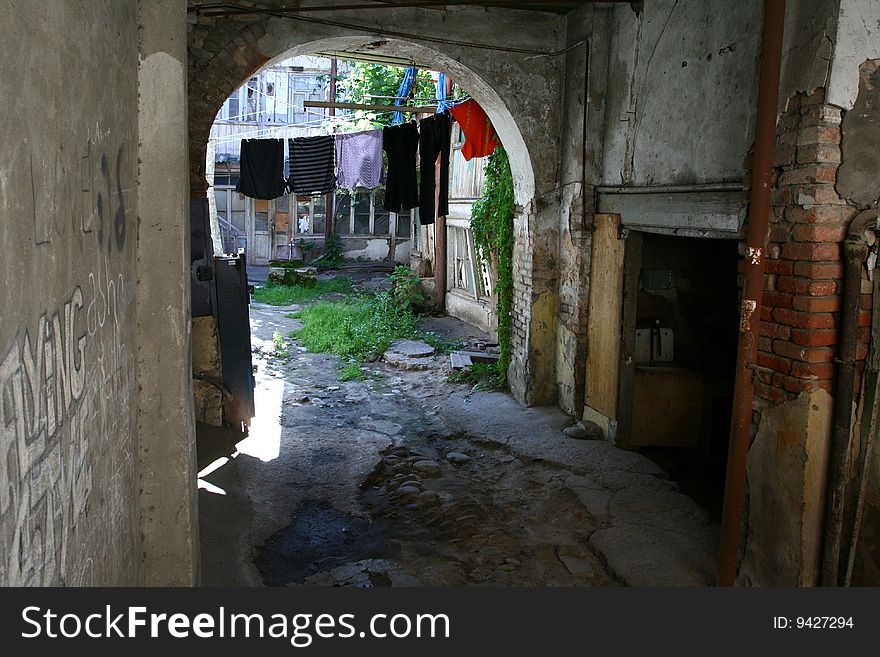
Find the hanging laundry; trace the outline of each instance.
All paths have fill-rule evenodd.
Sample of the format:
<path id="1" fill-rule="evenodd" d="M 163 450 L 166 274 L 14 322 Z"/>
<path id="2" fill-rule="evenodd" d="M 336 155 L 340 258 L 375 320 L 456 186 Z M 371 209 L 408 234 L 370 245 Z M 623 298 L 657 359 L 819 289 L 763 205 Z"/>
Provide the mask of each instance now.
<path id="1" fill-rule="evenodd" d="M 397 96 L 394 101 L 394 106 L 400 106 L 404 104 L 403 99 L 410 96 L 415 84 L 416 79 L 418 75 L 418 68 L 414 67 L 408 67 L 405 72 L 404 77 L 397 92 Z M 392 123 L 396 125 L 404 122 L 404 116 L 402 112 L 394 112 Z"/>
<path id="2" fill-rule="evenodd" d="M 451 118 L 449 113 L 445 112 L 421 120 L 419 125 L 420 131 L 419 143 L 420 163 L 420 224 L 425 225 L 435 223 L 435 194 L 439 191 L 436 212 L 436 216 L 446 216 L 448 212 L 448 198 Z M 440 154 L 439 188 L 437 186 L 437 158 Z"/>
<path id="3" fill-rule="evenodd" d="M 384 208 L 390 212 L 398 213 L 418 206 L 418 188 L 416 172 L 416 153 L 419 143 L 419 131 L 414 123 L 404 124 L 382 128 L 383 149 L 387 155 L 388 162 L 385 187 Z"/>
<path id="4" fill-rule="evenodd" d="M 357 187 L 372 189 L 382 184 L 383 162 L 382 158 L 383 140 L 383 131 L 378 129 L 369 131 L 350 133 L 340 133 L 335 135 L 337 174 L 337 186 L 346 189 L 353 189 Z"/>
<path id="5" fill-rule="evenodd" d="M 284 145 L 282 139 L 241 139 L 240 168 L 240 177 L 235 189 L 241 194 L 255 199 L 270 200 L 282 196 L 285 192 L 285 183 L 283 175 L 284 159 Z"/>
<path id="6" fill-rule="evenodd" d="M 451 113 L 460 126 L 465 138 L 461 151 L 466 161 L 476 157 L 485 157 L 492 153 L 501 143 L 486 113 L 475 100 L 471 99 L 450 108 Z"/>
<path id="7" fill-rule="evenodd" d="M 291 192 L 297 195 L 328 194 L 336 189 L 336 178 L 334 170 L 335 148 L 335 141 L 332 135 L 305 137 L 289 139 L 290 161 L 290 176 L 289 185 Z"/>

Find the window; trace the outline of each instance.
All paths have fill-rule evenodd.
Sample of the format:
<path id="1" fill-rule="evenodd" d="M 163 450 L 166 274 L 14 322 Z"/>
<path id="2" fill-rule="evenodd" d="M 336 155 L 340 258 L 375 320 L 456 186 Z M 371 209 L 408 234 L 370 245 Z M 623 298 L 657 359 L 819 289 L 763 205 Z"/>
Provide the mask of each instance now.
<path id="1" fill-rule="evenodd" d="M 212 190 L 215 197 L 218 221 L 220 226 L 222 246 L 224 253 L 234 253 L 239 248 L 246 248 L 247 244 L 245 221 L 244 204 L 239 193 L 230 186 L 217 185 L 217 179 L 223 176 L 215 176 L 215 186 Z M 231 180 L 238 177 L 230 174 L 225 177 Z"/>
<path id="2" fill-rule="evenodd" d="M 304 101 L 315 101 L 324 100 L 326 95 L 324 76 L 313 74 L 290 74 L 289 81 L 289 92 L 290 96 L 289 107 L 289 121 L 293 123 L 301 123 L 315 119 L 322 113 L 320 110 L 304 108 Z"/>
<path id="3" fill-rule="evenodd" d="M 354 197 L 354 216 L 353 233 L 356 235 L 367 235 L 371 234 L 371 196 L 369 192 L 357 191 Z"/>
<path id="4" fill-rule="evenodd" d="M 341 235 L 349 235 L 351 232 L 350 224 L 351 216 L 351 196 L 347 193 L 334 195 L 335 204 L 334 217 L 334 226 L 336 234 Z"/>
<path id="5" fill-rule="evenodd" d="M 326 210 L 326 196 L 322 195 L 316 195 L 312 196 L 300 196 L 296 198 L 295 207 L 295 233 L 300 236 L 311 235 L 323 235 L 325 230 Z M 276 212 L 278 207 L 276 204 Z"/>

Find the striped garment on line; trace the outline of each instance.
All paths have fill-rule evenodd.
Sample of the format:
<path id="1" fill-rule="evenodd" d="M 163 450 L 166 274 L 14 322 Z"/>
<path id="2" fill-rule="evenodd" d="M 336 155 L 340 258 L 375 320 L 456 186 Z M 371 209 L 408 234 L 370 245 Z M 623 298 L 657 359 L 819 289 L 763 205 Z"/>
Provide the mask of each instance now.
<path id="1" fill-rule="evenodd" d="M 288 185 L 292 193 L 298 195 L 326 194 L 336 190 L 336 178 L 334 170 L 335 143 L 332 135 L 307 137 L 289 139 L 290 163 L 290 177 Z"/>

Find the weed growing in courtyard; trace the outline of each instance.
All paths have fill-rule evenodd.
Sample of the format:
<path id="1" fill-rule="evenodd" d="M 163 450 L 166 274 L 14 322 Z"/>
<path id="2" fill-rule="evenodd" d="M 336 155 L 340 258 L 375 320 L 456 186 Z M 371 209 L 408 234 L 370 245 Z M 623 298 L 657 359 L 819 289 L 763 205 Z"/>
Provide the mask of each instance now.
<path id="1" fill-rule="evenodd" d="M 304 324 L 302 329 L 292 332 L 291 336 L 300 340 L 310 351 L 330 353 L 359 360 L 379 357 L 396 339 L 418 337 L 418 318 L 411 310 L 399 307 L 390 292 L 381 292 L 374 295 L 361 295 L 343 300 L 322 302 L 310 306 L 295 314 Z"/>
<path id="2" fill-rule="evenodd" d="M 282 335 L 278 330 L 275 330 L 272 339 L 274 347 L 273 357 L 286 361 L 289 357 L 289 353 L 286 347 L 286 344 Z"/>
<path id="3" fill-rule="evenodd" d="M 286 305 L 307 303 L 327 294 L 334 293 L 347 294 L 351 292 L 351 279 L 341 276 L 326 280 L 319 280 L 312 286 L 296 285 L 290 286 L 269 283 L 264 287 L 255 289 L 253 297 L 255 301 L 272 305 Z"/>
<path id="4" fill-rule="evenodd" d="M 477 390 L 503 390 L 506 386 L 506 379 L 495 363 L 475 363 L 469 367 L 450 374 L 446 381 L 453 383 L 460 383 L 472 385 Z"/>

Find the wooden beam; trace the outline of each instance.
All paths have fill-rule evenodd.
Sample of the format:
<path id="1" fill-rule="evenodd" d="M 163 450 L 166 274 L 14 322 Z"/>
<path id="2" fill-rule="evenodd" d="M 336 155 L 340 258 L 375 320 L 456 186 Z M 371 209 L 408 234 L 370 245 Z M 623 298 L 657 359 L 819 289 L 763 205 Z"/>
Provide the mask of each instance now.
<path id="1" fill-rule="evenodd" d="M 623 298 L 625 241 L 619 236 L 620 215 L 597 213 L 594 217 L 594 230 L 592 240 L 591 275 L 588 305 L 588 329 L 585 403 L 612 420 L 617 420 L 617 411 L 621 341 L 621 327 Z"/>
<path id="2" fill-rule="evenodd" d="M 368 104 L 346 103 L 319 101 L 304 101 L 303 108 L 319 108 L 342 109 L 387 112 L 422 113 L 435 113 L 438 107 L 434 106 L 399 106 L 383 104 Z"/>

